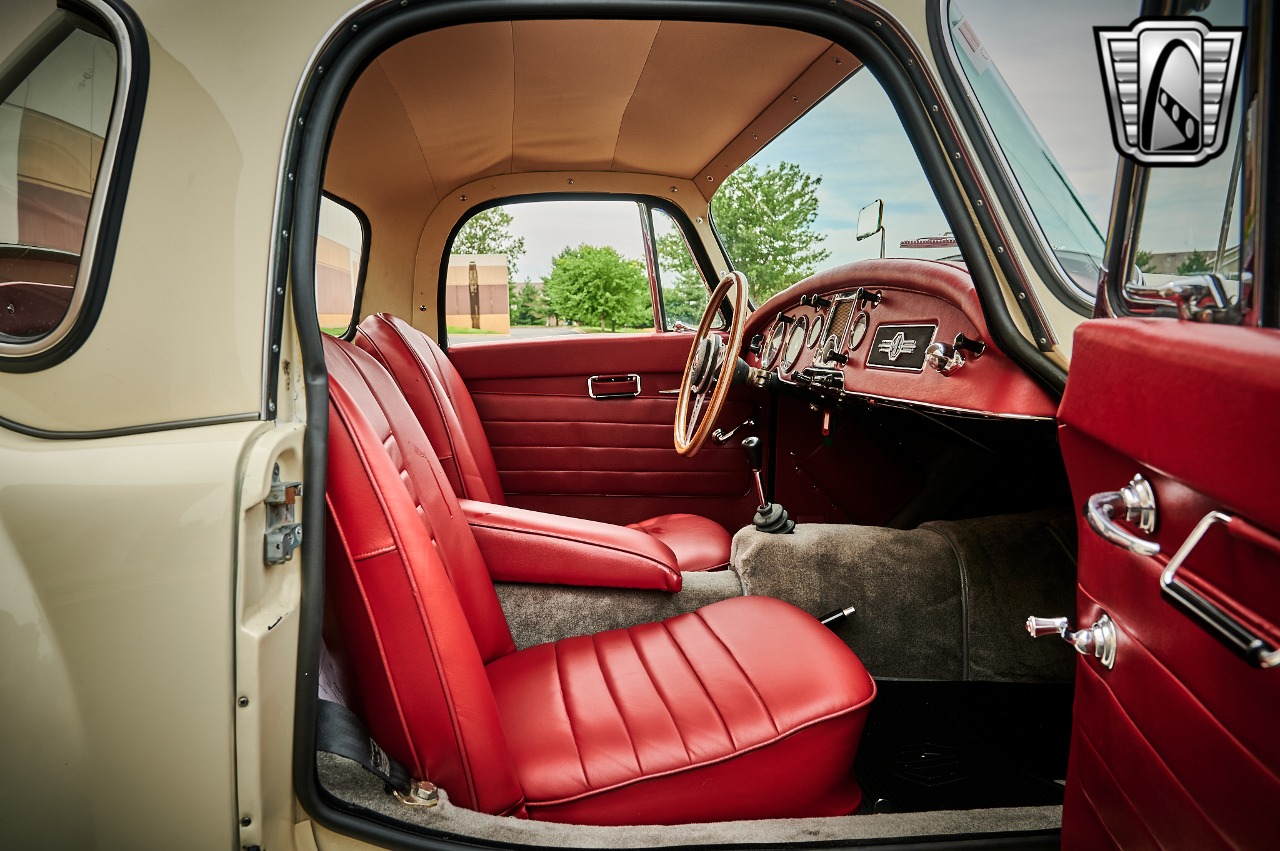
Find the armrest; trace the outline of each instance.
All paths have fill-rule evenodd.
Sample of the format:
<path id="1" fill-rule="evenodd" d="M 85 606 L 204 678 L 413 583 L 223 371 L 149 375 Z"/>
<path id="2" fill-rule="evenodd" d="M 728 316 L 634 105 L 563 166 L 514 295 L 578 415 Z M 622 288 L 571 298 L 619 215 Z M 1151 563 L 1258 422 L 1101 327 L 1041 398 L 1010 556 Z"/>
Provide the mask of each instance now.
<path id="1" fill-rule="evenodd" d="M 464 499 L 460 503 L 494 581 L 680 591 L 682 580 L 674 553 L 665 545 L 650 535 L 631 528 Z"/>

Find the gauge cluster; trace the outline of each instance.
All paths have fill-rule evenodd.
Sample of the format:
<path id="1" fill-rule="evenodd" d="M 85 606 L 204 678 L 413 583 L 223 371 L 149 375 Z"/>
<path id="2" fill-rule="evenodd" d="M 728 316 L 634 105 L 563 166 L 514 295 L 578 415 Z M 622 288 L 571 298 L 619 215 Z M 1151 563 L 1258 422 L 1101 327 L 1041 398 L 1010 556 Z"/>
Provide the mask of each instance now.
<path id="1" fill-rule="evenodd" d="M 972 283 L 961 266 L 931 263 L 924 267 L 936 274 L 924 279 L 918 273 L 924 261 L 878 261 L 881 268 L 913 273 L 904 281 L 885 274 L 882 284 L 833 280 L 842 271 L 858 269 L 860 263 L 821 273 L 770 299 L 753 318 L 750 329 L 757 338 L 747 363 L 770 373 L 769 385 L 777 391 L 804 398 L 821 408 L 832 408 L 857 399 L 874 404 L 894 404 L 962 415 L 1048 419 L 1056 412 L 1056 400 L 990 344 Z"/>

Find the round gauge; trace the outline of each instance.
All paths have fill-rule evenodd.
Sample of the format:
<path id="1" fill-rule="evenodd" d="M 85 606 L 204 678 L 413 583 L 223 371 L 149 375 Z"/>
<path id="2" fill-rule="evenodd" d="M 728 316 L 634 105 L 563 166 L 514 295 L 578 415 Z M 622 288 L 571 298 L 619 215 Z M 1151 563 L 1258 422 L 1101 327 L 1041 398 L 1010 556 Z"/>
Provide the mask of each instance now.
<path id="1" fill-rule="evenodd" d="M 761 368 L 766 369 L 771 369 L 782 348 L 782 344 L 787 328 L 786 323 L 776 322 L 771 330 L 760 355 Z"/>
<path id="2" fill-rule="evenodd" d="M 813 324 L 808 334 L 806 341 L 806 347 L 811 348 L 817 345 L 822 336 L 823 326 L 824 323 L 822 314 L 816 313 L 813 318 Z"/>
<path id="3" fill-rule="evenodd" d="M 854 320 L 850 333 L 847 349 L 851 352 L 857 349 L 867 334 L 869 323 L 869 319 L 868 314 L 864 311 L 859 311 Z"/>
<path id="4" fill-rule="evenodd" d="M 781 364 L 783 371 L 790 371 L 795 365 L 803 349 L 808 328 L 806 318 L 802 316 L 795 321 L 787 338 Z"/>

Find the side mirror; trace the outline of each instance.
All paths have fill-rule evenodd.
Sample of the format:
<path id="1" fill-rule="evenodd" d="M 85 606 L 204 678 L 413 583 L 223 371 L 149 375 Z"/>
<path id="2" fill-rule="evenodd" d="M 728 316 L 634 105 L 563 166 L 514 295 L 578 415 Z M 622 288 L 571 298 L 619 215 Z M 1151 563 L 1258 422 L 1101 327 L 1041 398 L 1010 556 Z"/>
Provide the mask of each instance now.
<path id="1" fill-rule="evenodd" d="M 883 228 L 883 201 L 878 199 L 860 209 L 857 222 L 856 239 L 860 241 L 881 232 Z"/>
<path id="2" fill-rule="evenodd" d="M 883 211 L 884 205 L 882 199 L 878 199 L 860 209 L 857 222 L 856 239 L 860 241 L 879 233 L 881 238 L 880 243 L 880 259 L 885 258 L 885 231 L 883 225 Z"/>

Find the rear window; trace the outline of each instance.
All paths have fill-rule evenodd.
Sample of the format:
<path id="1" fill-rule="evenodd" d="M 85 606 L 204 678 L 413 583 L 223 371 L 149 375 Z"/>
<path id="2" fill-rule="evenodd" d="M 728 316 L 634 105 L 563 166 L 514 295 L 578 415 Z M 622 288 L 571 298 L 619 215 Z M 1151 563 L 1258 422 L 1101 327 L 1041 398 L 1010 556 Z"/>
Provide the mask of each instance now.
<path id="1" fill-rule="evenodd" d="M 66 334 L 84 300 L 86 245 L 92 245 L 96 236 L 96 212 L 102 205 L 104 162 L 113 158 L 117 140 L 113 131 L 120 90 L 118 47 L 99 26 L 48 3 L 6 3 L 0 43 L 0 153 L 0 354 L 30 354 Z"/>

